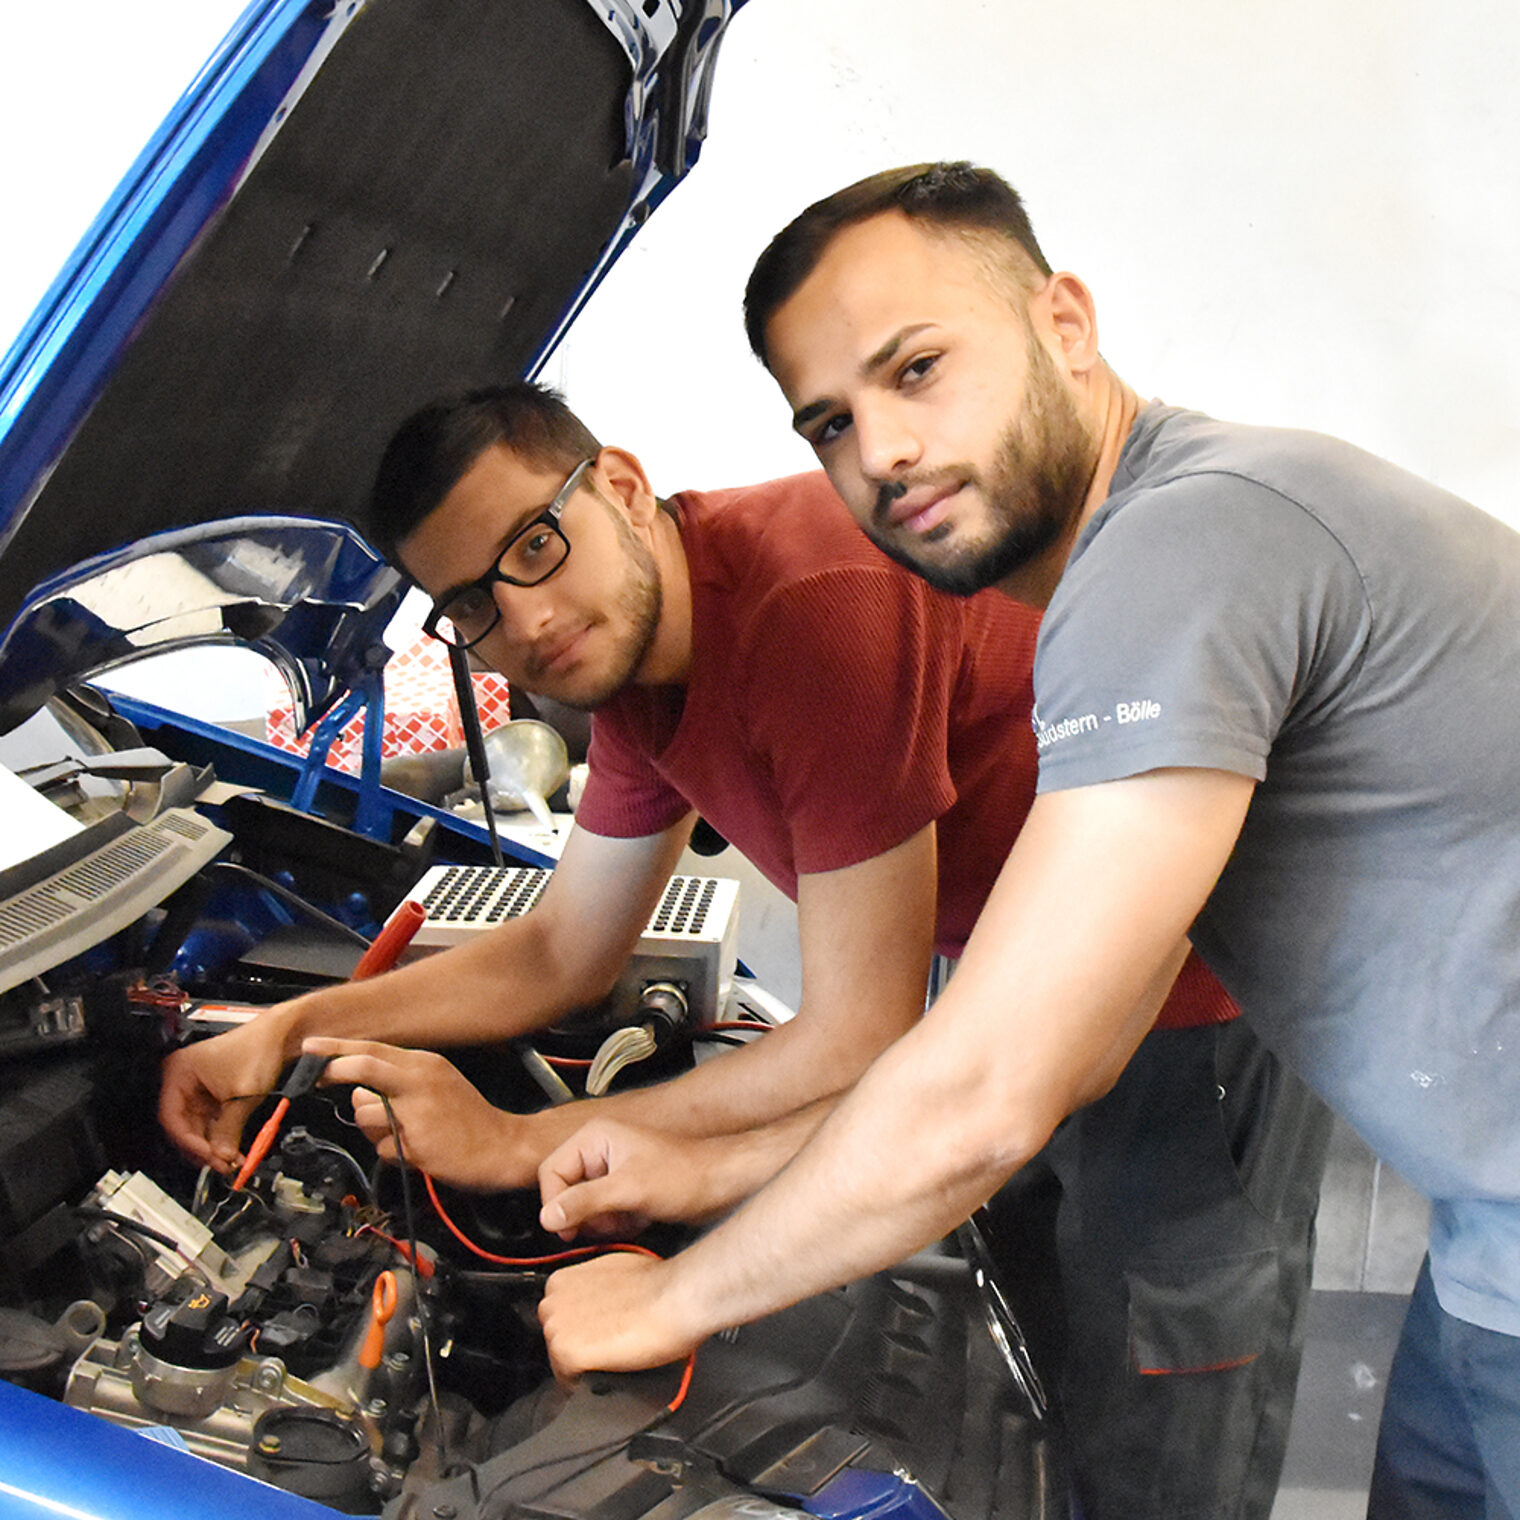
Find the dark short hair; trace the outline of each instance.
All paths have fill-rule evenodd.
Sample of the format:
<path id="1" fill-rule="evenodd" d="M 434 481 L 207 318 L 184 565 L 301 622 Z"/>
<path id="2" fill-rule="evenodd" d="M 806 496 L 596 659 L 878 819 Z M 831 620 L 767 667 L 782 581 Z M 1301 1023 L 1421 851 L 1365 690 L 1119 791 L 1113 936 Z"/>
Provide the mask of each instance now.
<path id="1" fill-rule="evenodd" d="M 875 174 L 810 205 L 775 237 L 757 260 L 746 287 L 744 306 L 746 332 L 753 352 L 769 369 L 765 330 L 776 310 L 805 282 L 838 232 L 894 209 L 914 219 L 951 231 L 988 235 L 1013 242 L 1037 271 L 1048 277 L 1052 271 L 1040 248 L 1019 194 L 993 171 L 960 161 L 907 166 Z"/>
<path id="2" fill-rule="evenodd" d="M 409 417 L 394 434 L 380 462 L 364 527 L 373 545 L 394 563 L 399 545 L 429 516 L 487 448 L 500 443 L 533 467 L 569 469 L 600 451 L 599 441 L 551 388 L 521 381 L 434 401 Z"/>

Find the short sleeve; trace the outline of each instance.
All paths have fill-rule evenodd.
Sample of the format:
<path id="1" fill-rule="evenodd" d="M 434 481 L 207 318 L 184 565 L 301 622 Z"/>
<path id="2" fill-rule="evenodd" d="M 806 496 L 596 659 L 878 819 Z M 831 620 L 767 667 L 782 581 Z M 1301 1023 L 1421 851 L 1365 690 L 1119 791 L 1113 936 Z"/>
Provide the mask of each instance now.
<path id="1" fill-rule="evenodd" d="M 632 715 L 621 711 L 622 704 L 615 702 L 592 716 L 587 782 L 576 812 L 577 825 L 595 834 L 615 838 L 639 838 L 666 831 L 690 812 L 689 802 L 660 775 L 636 737 Z"/>
<path id="2" fill-rule="evenodd" d="M 741 653 L 746 681 L 748 743 L 756 762 L 768 770 L 779 809 L 789 828 L 797 873 L 835 871 L 894 848 L 950 808 L 956 796 L 947 761 L 949 713 L 963 646 L 962 605 L 884 564 L 827 567 L 789 583 L 759 605 Z"/>
<path id="3" fill-rule="evenodd" d="M 1267 486 L 1221 473 L 1204 473 L 1161 484 L 1106 508 L 1080 543 L 1042 626 L 1035 666 L 1035 719 L 1041 791 L 1073 788 L 1174 766 L 1218 768 L 1262 780 L 1273 746 L 1287 726 L 1316 722 L 1356 672 L 1371 627 L 1366 595 L 1354 563 L 1331 532 L 1304 507 Z"/>

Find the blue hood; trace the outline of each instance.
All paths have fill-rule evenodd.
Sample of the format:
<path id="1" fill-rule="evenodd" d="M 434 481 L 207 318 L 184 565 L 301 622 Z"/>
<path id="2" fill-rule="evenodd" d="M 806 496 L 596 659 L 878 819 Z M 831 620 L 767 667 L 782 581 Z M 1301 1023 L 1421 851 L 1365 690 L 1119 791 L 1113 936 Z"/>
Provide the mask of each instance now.
<path id="1" fill-rule="evenodd" d="M 248 10 L 134 165 L 0 366 L 0 732 L 27 718 L 53 691 L 116 663 L 205 638 L 260 647 L 292 680 L 296 702 L 315 718 L 384 653 L 378 639 L 404 588 L 358 533 L 375 463 L 398 421 L 438 394 L 532 374 L 639 225 L 697 158 L 719 37 L 741 0 L 261 0 Z"/>

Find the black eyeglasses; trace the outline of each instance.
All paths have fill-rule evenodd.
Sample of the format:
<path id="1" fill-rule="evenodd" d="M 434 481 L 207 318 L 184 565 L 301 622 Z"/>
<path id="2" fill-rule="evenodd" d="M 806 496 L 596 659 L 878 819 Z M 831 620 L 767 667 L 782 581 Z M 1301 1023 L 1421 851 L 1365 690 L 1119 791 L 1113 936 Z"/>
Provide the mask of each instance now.
<path id="1" fill-rule="evenodd" d="M 590 457 L 576 466 L 551 502 L 520 529 L 505 546 L 492 568 L 478 579 L 452 591 L 436 603 L 422 625 L 425 633 L 457 648 L 470 649 L 483 640 L 499 623 L 501 614 L 492 589 L 499 582 L 521 587 L 537 586 L 556 572 L 568 558 L 571 546 L 558 522 L 563 509 L 594 462 Z"/>

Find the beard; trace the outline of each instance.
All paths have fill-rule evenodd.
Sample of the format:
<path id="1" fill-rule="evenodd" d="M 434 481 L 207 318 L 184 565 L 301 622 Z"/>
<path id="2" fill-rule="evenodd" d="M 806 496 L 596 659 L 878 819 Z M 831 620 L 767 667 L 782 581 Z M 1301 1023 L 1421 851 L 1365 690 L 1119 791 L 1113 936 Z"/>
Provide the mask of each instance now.
<path id="1" fill-rule="evenodd" d="M 554 690 L 550 681 L 541 686 L 528 685 L 529 693 L 537 692 L 577 711 L 593 711 L 633 682 L 653 642 L 662 611 L 663 594 L 659 568 L 652 551 L 635 534 L 622 513 L 604 502 L 626 557 L 625 577 L 605 620 L 624 626 L 613 650 L 609 666 L 588 686 L 578 689 Z"/>
<path id="2" fill-rule="evenodd" d="M 1039 558 L 1057 544 L 1080 514 L 1091 473 L 1093 440 L 1050 357 L 1030 333 L 1026 393 L 1022 414 L 1001 433 L 992 466 L 985 476 L 962 465 L 936 474 L 961 478 L 978 487 L 987 507 L 988 529 L 977 537 L 950 546 L 953 524 L 940 524 L 906 543 L 895 537 L 888 517 L 892 503 L 916 482 L 898 481 L 880 488 L 868 534 L 882 551 L 938 589 L 959 596 L 972 596 Z M 939 544 L 947 544 L 940 555 L 927 552 Z"/>

